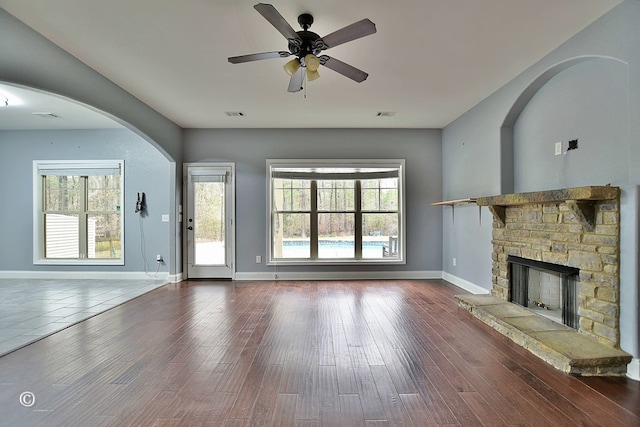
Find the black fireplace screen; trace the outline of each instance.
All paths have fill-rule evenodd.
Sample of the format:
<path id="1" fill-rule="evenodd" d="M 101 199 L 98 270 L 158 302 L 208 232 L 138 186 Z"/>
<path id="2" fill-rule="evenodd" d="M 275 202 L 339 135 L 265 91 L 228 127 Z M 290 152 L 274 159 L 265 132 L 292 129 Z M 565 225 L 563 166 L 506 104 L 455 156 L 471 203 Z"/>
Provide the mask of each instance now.
<path id="1" fill-rule="evenodd" d="M 533 301 L 529 301 L 529 269 L 531 268 L 547 272 L 558 273 L 561 279 L 561 297 L 562 322 L 566 325 L 573 328 L 579 329 L 578 298 L 579 269 L 575 268 L 517 257 L 513 256 L 509 256 L 507 260 L 509 264 L 510 272 L 510 289 L 511 301 L 528 308 Z"/>
<path id="2" fill-rule="evenodd" d="M 578 275 L 575 274 L 570 276 L 562 276 L 562 293 L 563 297 L 562 312 L 562 319 L 564 324 L 575 329 L 579 329 L 578 298 Z"/>
<path id="3" fill-rule="evenodd" d="M 511 301 L 525 307 L 528 307 L 528 291 L 529 267 L 525 265 L 517 263 L 510 263 L 510 287 Z"/>

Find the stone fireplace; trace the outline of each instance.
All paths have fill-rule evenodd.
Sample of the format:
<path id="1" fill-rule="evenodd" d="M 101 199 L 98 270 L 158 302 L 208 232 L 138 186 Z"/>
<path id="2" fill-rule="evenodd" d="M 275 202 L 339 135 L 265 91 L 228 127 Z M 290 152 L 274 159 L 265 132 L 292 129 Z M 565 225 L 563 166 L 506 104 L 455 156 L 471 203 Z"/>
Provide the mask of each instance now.
<path id="1" fill-rule="evenodd" d="M 488 206 L 494 216 L 493 243 L 493 272 L 492 295 L 507 301 L 511 300 L 509 284 L 510 276 L 508 257 L 512 256 L 579 269 L 578 309 L 579 321 L 578 330 L 595 338 L 603 344 L 618 348 L 620 339 L 619 326 L 619 187 L 583 187 L 559 190 L 488 197 L 476 199 L 478 204 Z"/>
<path id="2" fill-rule="evenodd" d="M 619 259 L 620 241 L 620 191 L 618 187 L 598 186 L 513 194 L 476 198 L 478 206 L 487 206 L 493 215 L 492 295 L 458 296 L 461 305 L 483 321 L 565 372 L 586 375 L 619 375 L 624 373 L 632 357 L 620 350 Z"/>

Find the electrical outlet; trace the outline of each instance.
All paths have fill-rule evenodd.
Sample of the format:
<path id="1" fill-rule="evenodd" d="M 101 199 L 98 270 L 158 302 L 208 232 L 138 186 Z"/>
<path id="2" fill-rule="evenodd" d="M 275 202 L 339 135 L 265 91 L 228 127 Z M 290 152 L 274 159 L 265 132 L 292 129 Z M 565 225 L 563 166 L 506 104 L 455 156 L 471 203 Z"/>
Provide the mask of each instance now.
<path id="1" fill-rule="evenodd" d="M 555 155 L 561 155 L 562 153 L 562 142 L 560 141 L 555 143 Z"/>
<path id="2" fill-rule="evenodd" d="M 156 257 L 156 261 L 158 264 L 162 264 L 164 262 L 163 259 L 162 255 L 158 254 Z"/>
<path id="3" fill-rule="evenodd" d="M 262 257 L 259 255 L 257 255 L 256 258 L 256 263 L 258 264 L 262 263 Z"/>
<path id="4" fill-rule="evenodd" d="M 455 266 L 457 265 L 457 261 L 456 257 L 453 257 L 452 261 L 452 265 Z"/>

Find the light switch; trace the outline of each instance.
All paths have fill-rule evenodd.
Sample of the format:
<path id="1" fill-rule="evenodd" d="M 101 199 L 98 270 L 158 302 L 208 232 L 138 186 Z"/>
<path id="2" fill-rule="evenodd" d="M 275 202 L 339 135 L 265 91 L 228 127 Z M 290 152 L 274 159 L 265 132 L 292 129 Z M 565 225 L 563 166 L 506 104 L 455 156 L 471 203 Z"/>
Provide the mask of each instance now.
<path id="1" fill-rule="evenodd" d="M 562 142 L 560 141 L 555 143 L 555 155 L 561 155 L 562 153 Z"/>

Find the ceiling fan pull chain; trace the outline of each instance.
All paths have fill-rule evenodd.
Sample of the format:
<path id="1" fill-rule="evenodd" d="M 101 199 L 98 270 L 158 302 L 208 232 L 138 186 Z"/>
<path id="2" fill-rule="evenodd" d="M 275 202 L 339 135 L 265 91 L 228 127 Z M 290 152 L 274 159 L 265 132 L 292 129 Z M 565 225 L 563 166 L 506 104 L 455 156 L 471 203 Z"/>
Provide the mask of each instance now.
<path id="1" fill-rule="evenodd" d="M 306 100 L 307 96 L 307 85 L 305 84 L 306 78 L 306 73 L 303 73 L 303 78 L 302 82 L 304 91 L 304 97 Z"/>

